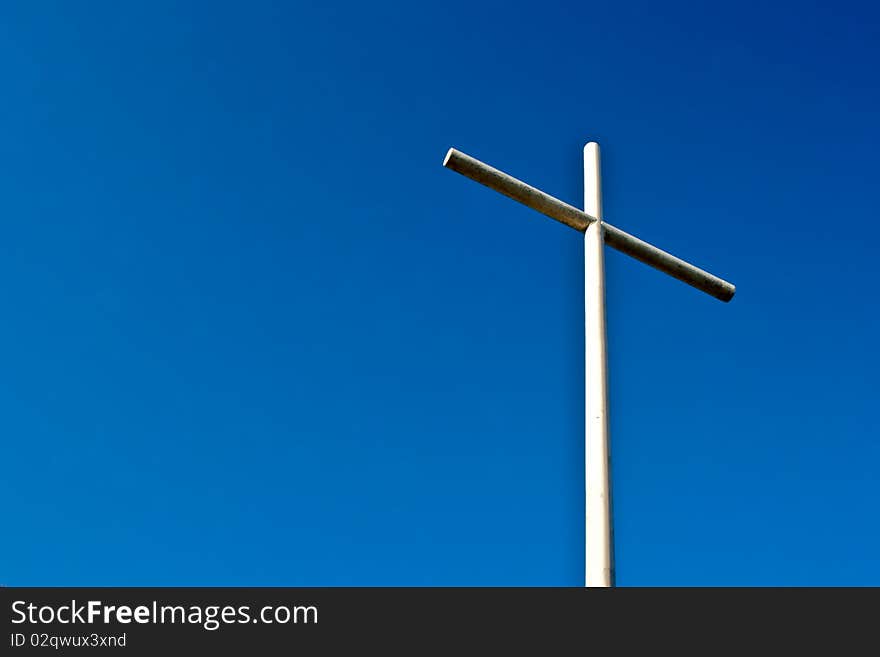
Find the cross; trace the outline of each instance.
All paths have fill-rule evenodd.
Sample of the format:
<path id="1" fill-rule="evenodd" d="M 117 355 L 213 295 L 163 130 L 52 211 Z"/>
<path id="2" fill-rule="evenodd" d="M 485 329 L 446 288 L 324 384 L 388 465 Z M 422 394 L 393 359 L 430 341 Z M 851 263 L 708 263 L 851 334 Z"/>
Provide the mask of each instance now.
<path id="1" fill-rule="evenodd" d="M 453 148 L 449 149 L 443 162 L 444 166 L 509 197 L 584 234 L 585 312 L 585 587 L 608 587 L 614 585 L 613 541 L 608 429 L 607 355 L 605 320 L 603 243 L 680 280 L 724 302 L 730 301 L 736 291 L 734 285 L 629 234 L 604 221 L 602 209 L 599 146 L 593 141 L 584 146 L 584 207 L 583 211 Z"/>

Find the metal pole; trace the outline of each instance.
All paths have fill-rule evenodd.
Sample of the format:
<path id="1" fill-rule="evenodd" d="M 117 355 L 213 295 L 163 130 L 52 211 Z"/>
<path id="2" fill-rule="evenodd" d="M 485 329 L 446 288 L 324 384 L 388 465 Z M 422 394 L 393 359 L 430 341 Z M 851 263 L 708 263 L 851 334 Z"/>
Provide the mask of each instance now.
<path id="1" fill-rule="evenodd" d="M 584 146 L 584 212 L 596 220 L 587 225 L 584 232 L 585 312 L 585 587 L 610 587 L 614 584 L 613 563 L 613 541 L 611 517 L 611 497 L 608 425 L 607 368 L 603 234 L 599 145 L 591 141 Z"/>
<path id="2" fill-rule="evenodd" d="M 549 195 L 534 187 L 451 147 L 443 161 L 444 166 L 503 194 L 576 230 L 584 232 L 588 226 L 596 221 L 596 217 L 589 212 L 582 211 Z M 603 221 L 605 242 L 609 246 L 676 278 L 726 303 L 734 296 L 736 286 Z"/>

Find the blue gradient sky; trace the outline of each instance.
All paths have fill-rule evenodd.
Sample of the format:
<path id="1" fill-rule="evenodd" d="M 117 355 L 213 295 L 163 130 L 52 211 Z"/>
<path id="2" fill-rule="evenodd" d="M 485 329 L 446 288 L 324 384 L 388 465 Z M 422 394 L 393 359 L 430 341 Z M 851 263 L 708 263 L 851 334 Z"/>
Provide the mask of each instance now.
<path id="1" fill-rule="evenodd" d="M 572 203 L 582 202 L 581 147 L 592 138 L 602 145 L 606 217 L 610 222 L 737 283 L 737 298 L 725 305 L 616 252 L 606 255 L 618 584 L 880 584 L 880 423 L 878 419 L 878 190 L 880 11 L 871 3 L 464 3 L 151 3 L 6 3 L 0 13 L 2 155 L 0 159 L 0 409 L 2 440 L 0 583 L 12 585 L 580 585 L 583 577 L 582 244 L 578 234 L 442 168 L 446 148 L 455 146 Z"/>

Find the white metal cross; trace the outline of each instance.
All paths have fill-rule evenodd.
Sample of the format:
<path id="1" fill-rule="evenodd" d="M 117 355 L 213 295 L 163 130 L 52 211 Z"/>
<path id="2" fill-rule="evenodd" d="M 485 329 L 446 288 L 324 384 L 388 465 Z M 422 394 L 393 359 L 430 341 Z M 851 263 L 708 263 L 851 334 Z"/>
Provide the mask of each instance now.
<path id="1" fill-rule="evenodd" d="M 575 229 L 584 233 L 585 317 L 585 585 L 589 587 L 608 587 L 614 585 L 613 540 L 608 425 L 607 362 L 604 291 L 604 243 L 725 302 L 729 301 L 735 293 L 734 285 L 608 224 L 603 220 L 599 149 L 598 143 L 590 142 L 584 146 L 584 211 L 579 210 L 527 184 L 452 148 L 447 152 L 443 165 Z"/>

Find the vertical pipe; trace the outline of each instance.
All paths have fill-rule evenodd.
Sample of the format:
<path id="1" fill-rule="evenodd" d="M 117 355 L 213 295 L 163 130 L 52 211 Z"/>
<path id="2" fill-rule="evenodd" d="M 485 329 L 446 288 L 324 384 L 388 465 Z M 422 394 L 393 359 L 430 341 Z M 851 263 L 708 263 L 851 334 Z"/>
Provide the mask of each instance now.
<path id="1" fill-rule="evenodd" d="M 607 383 L 607 363 L 604 290 L 604 267 L 600 161 L 598 144 L 591 142 L 584 146 L 584 212 L 599 219 L 587 226 L 584 234 L 585 276 L 585 575 L 585 587 L 608 587 L 613 585 L 613 553 L 610 496 Z"/>

